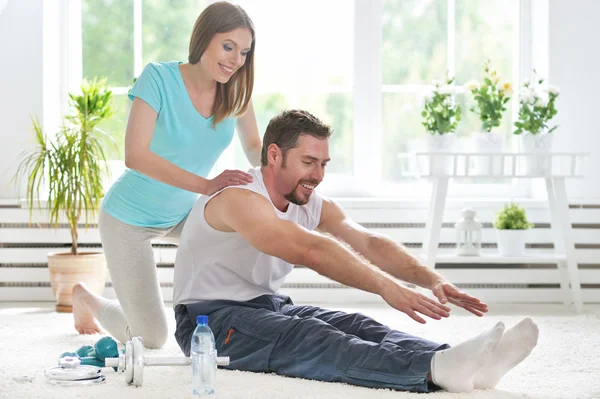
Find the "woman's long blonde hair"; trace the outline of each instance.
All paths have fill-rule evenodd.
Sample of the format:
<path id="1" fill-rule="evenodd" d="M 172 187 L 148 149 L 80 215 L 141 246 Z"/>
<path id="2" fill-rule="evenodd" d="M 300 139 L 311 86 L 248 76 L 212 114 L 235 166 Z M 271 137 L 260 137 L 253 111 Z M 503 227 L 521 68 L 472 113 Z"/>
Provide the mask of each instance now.
<path id="1" fill-rule="evenodd" d="M 238 28 L 246 28 L 250 30 L 252 37 L 251 49 L 247 54 L 244 65 L 225 84 L 217 83 L 217 92 L 214 107 L 213 127 L 230 116 L 238 116 L 244 113 L 247 109 L 251 100 L 254 81 L 254 65 L 255 31 L 253 22 L 241 7 L 225 1 L 218 1 L 206 7 L 195 22 L 190 42 L 188 61 L 192 64 L 197 64 L 215 34 L 228 32 Z"/>

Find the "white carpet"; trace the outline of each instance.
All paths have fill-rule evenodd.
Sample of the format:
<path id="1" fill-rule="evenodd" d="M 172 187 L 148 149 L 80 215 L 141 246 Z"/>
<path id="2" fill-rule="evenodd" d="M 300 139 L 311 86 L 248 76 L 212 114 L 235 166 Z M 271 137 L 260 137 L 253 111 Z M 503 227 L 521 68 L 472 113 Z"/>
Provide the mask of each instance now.
<path id="1" fill-rule="evenodd" d="M 532 355 L 506 376 L 495 390 L 479 391 L 463 395 L 440 392 L 425 396 L 432 399 L 453 398 L 600 398 L 600 320 L 597 310 L 580 316 L 571 315 L 557 307 L 550 311 L 531 308 L 527 309 L 516 307 L 495 311 L 491 306 L 491 314 L 481 319 L 458 311 L 448 319 L 441 321 L 431 321 L 423 326 L 411 321 L 403 315 L 388 308 L 376 307 L 344 308 L 329 306 L 348 311 L 361 311 L 395 328 L 417 334 L 439 342 L 457 343 L 502 319 L 509 327 L 525 315 L 531 315 L 540 327 L 539 343 Z M 124 385 L 122 374 L 105 369 L 106 383 L 97 386 L 81 387 L 62 387 L 49 384 L 43 374 L 43 370 L 55 366 L 58 356 L 65 351 L 74 351 L 83 345 L 92 345 L 100 336 L 78 336 L 73 328 L 71 314 L 55 314 L 47 303 L 41 307 L 22 305 L 12 308 L 0 307 L 0 398 L 57 398 L 74 397 L 111 399 L 122 398 L 191 398 L 191 371 L 189 367 L 171 367 L 147 368 L 144 374 L 144 385 L 140 389 Z M 219 370 L 217 374 L 217 398 L 267 399 L 272 398 L 345 398 L 424 398 L 418 394 L 364 388 L 337 383 L 324 383 L 264 374 Z M 177 356 L 181 354 L 172 335 L 164 349 L 146 352 L 151 356 Z M 37 376 L 33 383 L 14 382 L 12 377 L 27 374 Z M 172 309 L 168 308 L 172 332 L 174 328 Z"/>

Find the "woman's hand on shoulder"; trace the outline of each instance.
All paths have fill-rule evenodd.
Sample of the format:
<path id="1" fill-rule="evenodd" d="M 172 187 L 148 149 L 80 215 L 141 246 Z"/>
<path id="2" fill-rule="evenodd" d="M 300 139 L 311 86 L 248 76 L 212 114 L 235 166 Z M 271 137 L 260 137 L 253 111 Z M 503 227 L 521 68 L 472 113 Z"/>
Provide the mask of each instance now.
<path id="1" fill-rule="evenodd" d="M 214 178 L 207 180 L 207 185 L 205 190 L 205 194 L 211 195 L 226 187 L 230 186 L 239 185 L 244 185 L 252 182 L 252 176 L 249 174 L 239 170 L 226 170 Z"/>

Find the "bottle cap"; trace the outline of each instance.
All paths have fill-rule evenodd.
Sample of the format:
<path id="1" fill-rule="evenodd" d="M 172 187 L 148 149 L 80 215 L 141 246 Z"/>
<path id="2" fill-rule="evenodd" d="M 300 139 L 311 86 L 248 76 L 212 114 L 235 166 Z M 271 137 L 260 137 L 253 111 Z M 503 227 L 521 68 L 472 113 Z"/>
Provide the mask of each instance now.
<path id="1" fill-rule="evenodd" d="M 203 325 L 207 325 L 208 323 L 208 316 L 202 315 L 198 315 L 196 319 L 197 324 Z"/>

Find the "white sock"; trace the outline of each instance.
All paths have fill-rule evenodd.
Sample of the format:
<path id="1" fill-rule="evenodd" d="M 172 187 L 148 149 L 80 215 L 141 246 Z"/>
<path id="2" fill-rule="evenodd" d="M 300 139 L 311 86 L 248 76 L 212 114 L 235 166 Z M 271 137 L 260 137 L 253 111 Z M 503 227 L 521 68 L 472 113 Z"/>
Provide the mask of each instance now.
<path id="1" fill-rule="evenodd" d="M 484 365 L 476 375 L 474 379 L 474 387 L 477 389 L 490 389 L 495 387 L 504 375 L 527 357 L 531 352 L 537 343 L 539 332 L 538 326 L 533 322 L 531 318 L 525 318 L 516 325 L 505 332 L 498 345 L 490 358 Z"/>
<path id="2" fill-rule="evenodd" d="M 473 378 L 479 370 L 487 361 L 498 344 L 501 338 L 505 328 L 504 323 L 498 322 L 495 326 L 473 338 L 454 347 L 444 350 L 436 352 L 432 359 L 431 366 L 431 373 L 433 382 L 440 387 L 451 392 L 471 392 L 474 388 Z"/>

